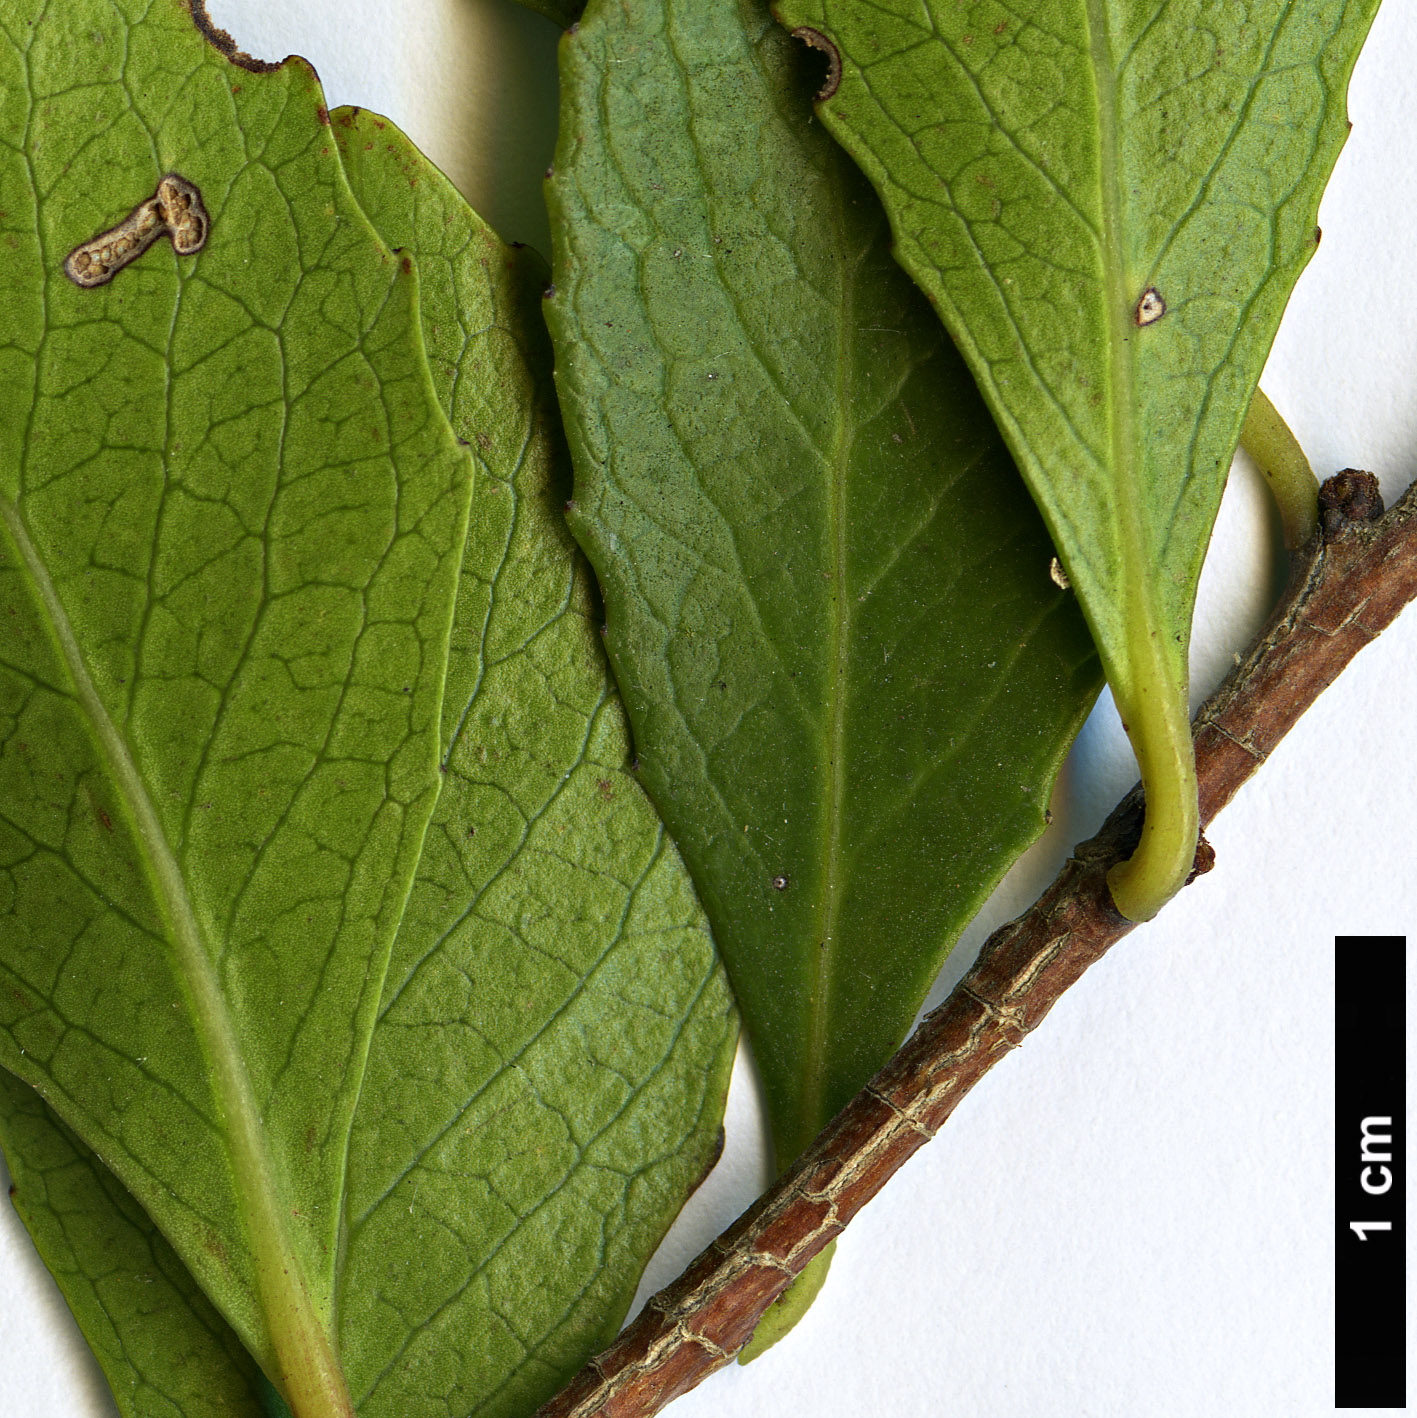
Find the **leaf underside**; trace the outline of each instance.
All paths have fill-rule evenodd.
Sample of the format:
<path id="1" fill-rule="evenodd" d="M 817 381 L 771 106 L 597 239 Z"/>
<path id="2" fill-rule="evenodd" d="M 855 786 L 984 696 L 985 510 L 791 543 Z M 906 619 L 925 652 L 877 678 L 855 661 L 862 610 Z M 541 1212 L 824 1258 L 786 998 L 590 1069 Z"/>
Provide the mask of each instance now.
<path id="1" fill-rule="evenodd" d="M 471 467 L 442 415 L 423 354 L 413 275 L 379 240 L 347 192 L 313 71 L 301 61 L 261 74 L 237 68 L 202 38 L 178 0 L 76 0 L 60 8 L 34 0 L 0 16 L 0 175 L 6 255 L 0 273 L 0 705 L 0 1064 L 33 1085 L 135 1195 L 263 1366 L 286 1383 L 307 1372 L 284 1348 L 327 1353 L 347 1135 L 389 949 L 438 784 L 438 720 L 459 554 L 465 538 Z M 211 221 L 205 248 L 184 256 L 164 237 L 104 285 L 84 289 L 64 275 L 65 256 L 150 200 L 166 172 L 195 185 Z M 326 1358 L 307 1381 L 338 1403 Z"/>
<path id="2" fill-rule="evenodd" d="M 1051 547 L 969 378 L 927 307 L 890 259 L 884 219 L 865 182 L 810 118 L 799 53 L 759 4 L 714 0 L 620 6 L 593 0 L 580 26 L 562 41 L 562 130 L 548 193 L 556 253 L 547 311 L 577 476 L 571 524 L 596 569 L 606 599 L 607 642 L 633 726 L 641 777 L 691 868 L 755 1046 L 781 1162 L 786 1165 L 898 1044 L 959 930 L 1017 854 L 1042 830 L 1051 780 L 1098 686 L 1096 659 L 1076 606 L 1049 581 Z"/>
<path id="3" fill-rule="evenodd" d="M 1243 420 L 1291 288 L 1319 241 L 1315 222 L 1320 196 L 1347 131 L 1344 97 L 1348 77 L 1379 0 L 919 0 L 780 0 L 780 18 L 838 55 L 841 82 L 819 107 L 827 126 L 860 163 L 887 207 L 900 261 L 929 296 L 973 371 L 1042 510 L 1095 636 L 1154 805 L 1184 798 L 1177 775 L 1192 772 L 1187 718 L 1187 645 L 1201 562 Z"/>
<path id="4" fill-rule="evenodd" d="M 589 571 L 564 525 L 569 472 L 554 407 L 548 347 L 539 308 L 545 268 L 531 252 L 506 248 L 394 126 L 370 113 L 336 113 L 333 127 L 357 198 L 386 241 L 414 255 L 433 379 L 480 464 L 457 612 L 444 719 L 446 775 L 395 949 L 351 1146 L 340 1342 L 361 1415 L 526 1415 L 617 1332 L 648 1258 L 714 1154 L 737 1032 L 730 996 L 684 867 L 629 768 L 627 731 L 599 641 Z"/>
<path id="5" fill-rule="evenodd" d="M 12 1178 L 12 1200 L 47 1266 L 54 1275 L 102 1367 L 124 1418 L 266 1418 L 259 1398 L 258 1367 L 140 1207 L 95 1156 L 57 1118 L 32 1088 L 0 1069 L 0 1140 Z"/>
<path id="6" fill-rule="evenodd" d="M 683 868 L 626 766 L 626 734 L 588 608 L 588 574 L 560 518 L 564 462 L 549 400 L 549 355 L 535 306 L 544 280 L 533 257 L 504 248 L 391 124 L 358 111 L 335 115 L 335 130 L 362 209 L 420 265 L 420 305 L 434 387 L 479 458 L 479 496 L 458 591 L 442 729 L 446 769 L 400 934 L 351 1140 L 338 1295 L 342 1357 L 361 1413 L 527 1413 L 617 1329 L 648 1256 L 713 1155 L 736 1031 L 729 997 Z M 0 1077 L 0 1132 L 17 1179 L 16 1204 L 53 1267 L 127 1414 L 260 1415 L 276 1399 L 147 1216 L 27 1087 Z"/>

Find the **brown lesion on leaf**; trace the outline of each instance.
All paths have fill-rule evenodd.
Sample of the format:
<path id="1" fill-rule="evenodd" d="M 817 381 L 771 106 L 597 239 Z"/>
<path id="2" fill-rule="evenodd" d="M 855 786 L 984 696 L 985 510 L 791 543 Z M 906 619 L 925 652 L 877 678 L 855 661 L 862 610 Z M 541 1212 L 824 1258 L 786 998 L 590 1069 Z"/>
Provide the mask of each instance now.
<path id="1" fill-rule="evenodd" d="M 64 260 L 64 272 L 72 282 L 86 289 L 109 283 L 116 273 L 140 257 L 160 237 L 167 234 L 177 255 L 193 255 L 205 245 L 211 224 L 198 187 L 176 173 L 167 173 L 160 179 L 155 193 L 132 210 L 120 223 L 75 247 Z"/>
<path id="2" fill-rule="evenodd" d="M 1148 287 L 1142 294 L 1137 303 L 1134 313 L 1134 321 L 1138 327 L 1145 327 L 1158 321 L 1166 314 L 1167 306 L 1164 299 L 1155 287 Z"/>
<path id="3" fill-rule="evenodd" d="M 200 192 L 195 185 L 176 174 L 167 174 L 159 182 L 157 193 L 160 214 L 164 220 L 175 251 L 180 255 L 193 255 L 206 244 L 210 223 Z"/>
<path id="4" fill-rule="evenodd" d="M 832 40 L 821 32 L 811 27 L 803 26 L 792 31 L 792 37 L 826 55 L 828 64 L 827 73 L 822 86 L 814 97 L 816 102 L 823 102 L 831 98 L 839 87 L 842 75 L 842 68 L 840 52 Z"/>

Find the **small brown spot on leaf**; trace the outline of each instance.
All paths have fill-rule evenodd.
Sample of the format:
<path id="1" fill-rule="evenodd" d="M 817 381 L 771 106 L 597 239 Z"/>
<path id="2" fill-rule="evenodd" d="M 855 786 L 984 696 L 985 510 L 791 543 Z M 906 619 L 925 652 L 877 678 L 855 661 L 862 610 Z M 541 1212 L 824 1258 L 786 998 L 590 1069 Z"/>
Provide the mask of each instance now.
<path id="1" fill-rule="evenodd" d="M 1144 327 L 1159 321 L 1166 313 L 1167 307 L 1164 299 L 1155 287 L 1148 287 L 1142 294 L 1137 303 L 1134 313 L 1134 319 L 1137 327 Z"/>
<path id="2" fill-rule="evenodd" d="M 613 798 L 613 788 L 611 782 L 607 779 L 599 779 L 597 783 L 598 791 L 603 801 L 610 802 Z"/>
<path id="3" fill-rule="evenodd" d="M 413 267 L 410 255 L 404 254 L 401 260 L 401 269 L 405 275 L 411 275 Z"/>
<path id="4" fill-rule="evenodd" d="M 816 29 L 804 26 L 792 31 L 792 37 L 824 54 L 827 59 L 827 72 L 821 88 L 814 96 L 816 102 L 824 102 L 835 94 L 840 84 L 842 69 L 840 53 L 833 41 Z"/>
<path id="5" fill-rule="evenodd" d="M 330 117 L 327 107 L 323 105 L 319 105 L 316 110 L 317 116 L 317 120 L 324 126 L 330 126 Z"/>

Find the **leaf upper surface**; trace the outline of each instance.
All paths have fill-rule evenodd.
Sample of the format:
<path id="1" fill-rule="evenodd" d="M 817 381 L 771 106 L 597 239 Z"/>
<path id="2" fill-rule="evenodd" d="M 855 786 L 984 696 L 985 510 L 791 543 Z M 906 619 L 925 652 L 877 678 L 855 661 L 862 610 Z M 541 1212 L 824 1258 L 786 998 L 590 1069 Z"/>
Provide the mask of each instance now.
<path id="1" fill-rule="evenodd" d="M 924 0 L 910 5 L 843 0 L 784 0 L 777 9 L 788 27 L 808 27 L 839 54 L 840 84 L 820 106 L 826 124 L 858 160 L 886 203 L 902 263 L 929 295 L 974 373 L 1045 516 L 1096 637 L 1152 800 L 1167 800 L 1190 763 L 1186 653 L 1201 562 L 1243 420 L 1291 288 L 1316 246 L 1318 200 L 1346 133 L 1345 84 L 1379 0 L 1169 0 Z"/>
<path id="2" fill-rule="evenodd" d="M 434 379 L 478 459 L 477 495 L 457 605 L 444 723 L 446 774 L 394 952 L 352 1140 L 340 1316 L 342 1351 L 361 1415 L 523 1416 L 537 1407 L 618 1330 L 648 1258 L 714 1154 L 737 1032 L 730 996 L 684 867 L 628 766 L 627 730 L 599 640 L 590 574 L 563 521 L 570 474 L 555 412 L 540 301 L 545 269 L 531 251 L 504 247 L 431 163 L 388 121 L 358 110 L 338 113 L 333 126 L 358 200 L 387 241 L 414 254 Z"/>
<path id="3" fill-rule="evenodd" d="M 0 184 L 7 255 L 0 277 L 0 801 L 0 1062 L 34 1086 L 139 1199 L 250 1349 L 279 1383 L 307 1382 L 289 1345 L 327 1348 L 347 1138 L 388 953 L 438 783 L 438 719 L 471 471 L 440 410 L 424 357 L 413 276 L 379 241 L 346 189 L 315 75 L 301 60 L 263 74 L 236 67 L 202 38 L 177 0 L 34 2 L 0 16 Z M 84 289 L 63 274 L 67 252 L 126 218 L 172 172 L 196 185 L 211 220 L 205 249 L 182 256 L 164 239 L 99 287 Z M 309 1401 L 339 1404 L 337 1370 L 321 1359 Z"/>
<path id="4" fill-rule="evenodd" d="M 1051 549 L 969 378 L 925 305 L 891 262 L 883 215 L 863 181 L 809 118 L 799 53 L 757 4 L 717 0 L 626 7 L 595 1 L 562 46 L 563 123 L 549 195 L 556 252 L 548 311 L 577 478 L 572 524 L 597 570 L 607 603 L 606 637 L 633 726 L 641 776 L 689 863 L 754 1041 L 782 1163 L 787 1163 L 898 1044 L 955 936 L 1017 853 L 1041 831 L 1050 781 L 1096 689 L 1096 661 L 1076 607 L 1048 581 Z"/>

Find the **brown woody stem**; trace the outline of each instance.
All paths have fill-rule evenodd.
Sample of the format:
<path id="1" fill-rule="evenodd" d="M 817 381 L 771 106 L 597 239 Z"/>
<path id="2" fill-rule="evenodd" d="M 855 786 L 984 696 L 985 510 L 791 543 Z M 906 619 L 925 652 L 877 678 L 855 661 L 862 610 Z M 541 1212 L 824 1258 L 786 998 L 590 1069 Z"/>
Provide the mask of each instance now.
<path id="1" fill-rule="evenodd" d="M 1061 994 L 1135 925 L 1116 914 L 1106 883 L 1107 871 L 1134 849 L 1143 815 L 1139 790 L 1134 789 L 1029 911 L 993 934 L 950 996 L 826 1128 L 799 1161 L 672 1284 L 656 1295 L 612 1347 L 586 1365 L 564 1390 L 543 1406 L 536 1418 L 647 1418 L 729 1361 L 751 1336 L 765 1309 L 809 1261 L 834 1239 L 902 1164 L 941 1127 L 970 1088 L 1041 1021 Z M 1384 516 L 1372 477 L 1348 471 L 1324 483 L 1322 530 L 1297 556 L 1285 594 L 1248 654 L 1194 721 L 1202 825 L 1208 824 L 1342 668 L 1417 595 L 1417 493 L 1412 489 Z M 1214 856 L 1202 837 L 1196 872 L 1208 870 Z"/>

